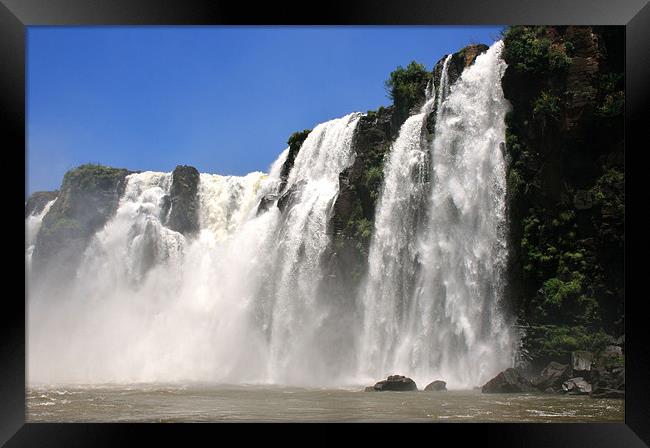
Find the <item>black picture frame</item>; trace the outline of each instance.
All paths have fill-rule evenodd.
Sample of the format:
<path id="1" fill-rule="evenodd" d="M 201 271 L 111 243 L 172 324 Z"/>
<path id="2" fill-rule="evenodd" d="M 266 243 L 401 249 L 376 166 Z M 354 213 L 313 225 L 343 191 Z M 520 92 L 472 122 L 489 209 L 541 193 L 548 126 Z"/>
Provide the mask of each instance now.
<path id="1" fill-rule="evenodd" d="M 626 28 L 626 162 L 640 160 L 640 153 L 647 147 L 644 114 L 648 109 L 650 70 L 650 5 L 647 0 L 629 0 L 624 3 L 608 0 L 510 0 L 482 1 L 456 0 L 452 2 L 420 0 L 403 0 L 386 4 L 368 0 L 329 1 L 311 5 L 268 2 L 257 4 L 246 2 L 206 0 L 190 1 L 0 0 L 0 82 L 2 122 L 8 125 L 3 137 L 5 171 L 16 177 L 12 183 L 5 178 L 5 223 L 19 224 L 19 194 L 14 187 L 22 176 L 26 188 L 26 156 L 19 149 L 25 149 L 25 77 L 26 27 L 37 25 L 272 25 L 450 25 L 528 24 L 620 25 Z M 626 374 L 625 423 L 577 424 L 514 424 L 417 425 L 421 435 L 435 443 L 442 435 L 459 441 L 471 435 L 491 445 L 539 447 L 560 446 L 610 447 L 638 447 L 650 445 L 650 404 L 649 367 L 650 349 L 643 310 L 644 294 L 635 295 L 628 286 L 625 307 L 626 329 Z M 0 342 L 0 445 L 13 446 L 114 446 L 128 444 L 136 436 L 150 437 L 151 433 L 169 441 L 171 436 L 186 438 L 197 434 L 214 437 L 214 425 L 68 424 L 25 423 L 25 305 L 5 282 Z M 628 220 L 626 231 L 629 237 L 630 178 L 635 179 L 634 169 L 643 170 L 643 165 L 626 163 L 626 205 Z M 21 289 L 19 263 L 7 260 L 3 278 Z M 380 441 L 395 432 L 390 425 L 360 426 Z M 280 431 L 294 431 L 285 425 L 266 425 L 263 436 L 280 436 Z M 626 278 L 645 278 L 635 272 L 627 245 L 626 250 Z M 310 439 L 319 434 L 320 442 L 336 441 L 336 437 L 309 429 Z M 238 436 L 240 442 L 256 435 L 245 428 Z M 21 230 L 7 229 L 5 235 L 19 235 Z M 5 238 L 14 242 L 20 247 L 19 238 Z"/>

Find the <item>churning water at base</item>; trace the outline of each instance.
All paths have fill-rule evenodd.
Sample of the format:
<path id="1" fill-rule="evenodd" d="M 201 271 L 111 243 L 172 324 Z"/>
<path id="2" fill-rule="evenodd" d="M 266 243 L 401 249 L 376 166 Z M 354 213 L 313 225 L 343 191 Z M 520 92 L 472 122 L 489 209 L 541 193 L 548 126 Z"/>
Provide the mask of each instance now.
<path id="1" fill-rule="evenodd" d="M 439 92 L 435 132 L 431 148 L 422 137 L 422 112 L 406 120 L 392 149 L 385 176 L 386 180 L 377 213 L 369 258 L 369 275 L 361 297 L 365 314 L 359 354 L 359 374 L 368 378 L 380 378 L 392 373 L 407 374 L 420 383 L 442 378 L 453 388 L 467 388 L 482 384 L 501 370 L 512 365 L 513 342 L 498 302 L 503 293 L 502 277 L 506 258 L 505 165 L 500 146 L 505 139 L 504 116 L 509 106 L 502 93 L 500 81 L 506 67 L 500 56 L 503 42 L 497 42 L 464 71 L 445 97 L 448 58 L 445 62 Z M 430 182 L 423 182 L 420 172 L 426 154 L 430 154 L 432 171 Z"/>

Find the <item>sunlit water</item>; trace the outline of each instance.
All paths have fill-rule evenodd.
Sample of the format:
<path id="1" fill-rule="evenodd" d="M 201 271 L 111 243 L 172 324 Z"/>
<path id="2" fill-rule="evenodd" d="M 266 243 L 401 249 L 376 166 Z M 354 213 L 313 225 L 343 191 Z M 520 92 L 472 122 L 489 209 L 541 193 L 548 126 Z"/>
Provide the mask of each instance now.
<path id="1" fill-rule="evenodd" d="M 624 400 L 606 399 L 593 399 L 587 396 L 570 396 L 527 394 L 482 394 L 479 390 L 436 392 L 363 392 L 357 386 L 346 389 L 311 389 L 249 385 L 229 386 L 199 385 L 153 385 L 119 386 L 96 385 L 87 387 L 36 387 L 27 391 L 27 422 L 246 422 L 255 421 L 278 422 L 623 422 Z"/>

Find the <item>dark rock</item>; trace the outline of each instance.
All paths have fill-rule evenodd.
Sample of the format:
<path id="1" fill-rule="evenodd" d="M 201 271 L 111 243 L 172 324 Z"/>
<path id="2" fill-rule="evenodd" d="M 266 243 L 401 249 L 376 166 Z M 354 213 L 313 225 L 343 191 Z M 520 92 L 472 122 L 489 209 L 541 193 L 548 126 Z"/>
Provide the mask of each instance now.
<path id="1" fill-rule="evenodd" d="M 289 146 L 289 151 L 286 159 L 281 169 L 280 176 L 280 185 L 277 193 L 282 193 L 285 187 L 291 170 L 293 166 L 298 153 L 302 145 L 312 130 L 306 129 L 305 130 L 293 133 L 289 138 L 287 143 Z"/>
<path id="2" fill-rule="evenodd" d="M 590 209 L 593 205 L 593 197 L 590 191 L 584 190 L 578 190 L 574 196 L 573 200 L 575 208 L 579 210 L 583 210 Z"/>
<path id="3" fill-rule="evenodd" d="M 125 177 L 133 172 L 127 170 L 88 164 L 80 166 L 67 172 L 64 177 L 57 200 L 44 218 L 36 241 L 32 261 L 32 267 L 35 278 L 42 278 L 46 268 L 48 276 L 51 280 L 68 278 L 75 272 L 82 255 L 93 235 L 114 215 L 126 184 Z"/>
<path id="4" fill-rule="evenodd" d="M 332 216 L 328 224 L 327 232 L 331 239 L 331 245 L 326 261 L 326 270 L 328 278 L 337 279 L 327 287 L 343 289 L 342 293 L 353 288 L 355 280 L 361 277 L 366 266 L 368 249 L 371 237 L 372 226 L 365 232 L 359 232 L 359 224 L 373 223 L 376 203 L 379 197 L 383 179 L 384 162 L 392 141 L 400 128 L 394 128 L 393 107 L 382 108 L 376 111 L 370 111 L 359 119 L 352 141 L 352 146 L 355 156 L 353 164 L 339 175 L 339 192 L 333 205 Z"/>
<path id="5" fill-rule="evenodd" d="M 168 203 L 169 210 L 163 215 L 166 219 L 163 223 L 170 229 L 181 233 L 187 236 L 197 233 L 199 229 L 199 200 L 197 195 L 200 178 L 200 174 L 196 168 L 189 166 L 179 166 L 174 169 L 172 176 L 172 183 Z M 162 209 L 165 210 L 166 208 L 164 203 Z"/>
<path id="6" fill-rule="evenodd" d="M 577 378 L 572 378 L 563 383 L 562 386 L 563 391 L 571 395 L 588 395 L 592 389 L 590 384 L 585 381 L 582 377 L 575 377 Z"/>
<path id="7" fill-rule="evenodd" d="M 263 197 L 262 197 L 258 206 L 257 213 L 258 216 L 269 209 L 274 204 L 275 204 L 278 199 L 278 195 L 267 195 Z"/>
<path id="8" fill-rule="evenodd" d="M 586 351 L 575 351 L 571 353 L 571 364 L 573 371 L 574 375 L 580 376 L 588 380 L 590 379 L 591 375 L 591 367 L 593 360 L 593 353 Z"/>
<path id="9" fill-rule="evenodd" d="M 508 368 L 486 383 L 482 388 L 482 393 L 511 393 L 530 392 L 535 390 L 535 389 L 531 382 L 526 378 L 516 369 L 512 368 Z"/>
<path id="10" fill-rule="evenodd" d="M 407 377 L 399 375 L 392 375 L 385 380 L 378 382 L 372 387 L 368 387 L 364 390 L 368 391 L 372 390 L 377 391 L 417 391 L 417 386 L 415 382 L 411 379 Z"/>
<path id="11" fill-rule="evenodd" d="M 57 191 L 42 191 L 38 192 L 35 192 L 30 196 L 26 202 L 25 209 L 25 218 L 31 215 L 36 215 L 40 214 L 48 203 L 53 200 L 58 196 L 59 192 Z"/>
<path id="12" fill-rule="evenodd" d="M 446 382 L 441 380 L 436 380 L 429 384 L 425 387 L 424 391 L 447 391 L 446 386 Z"/>
<path id="13" fill-rule="evenodd" d="M 611 345 L 596 356 L 591 368 L 592 390 L 591 396 L 595 398 L 624 398 L 625 390 L 625 362 L 621 347 Z"/>
<path id="14" fill-rule="evenodd" d="M 547 391 L 550 390 L 554 392 L 560 392 L 562 389 L 562 384 L 573 376 L 571 365 L 567 364 L 562 364 L 555 362 L 551 362 L 542 370 L 538 378 L 533 383 L 534 386 L 543 391 Z"/>
<path id="15" fill-rule="evenodd" d="M 285 193 L 281 195 L 277 202 L 278 207 L 284 214 L 286 210 L 291 208 L 296 199 L 300 194 L 305 184 L 305 181 L 300 181 L 289 188 Z"/>

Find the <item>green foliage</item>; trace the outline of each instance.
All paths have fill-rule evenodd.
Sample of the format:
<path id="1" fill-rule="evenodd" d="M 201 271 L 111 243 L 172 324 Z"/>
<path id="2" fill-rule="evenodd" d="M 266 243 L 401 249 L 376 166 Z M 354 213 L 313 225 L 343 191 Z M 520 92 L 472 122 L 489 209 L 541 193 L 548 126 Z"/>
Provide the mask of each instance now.
<path id="1" fill-rule="evenodd" d="M 604 241 L 613 243 L 622 248 L 624 240 L 625 204 L 624 190 L 625 184 L 624 173 L 616 168 L 610 168 L 601 176 L 591 190 L 596 204 L 599 208 L 600 214 L 595 222 L 599 235 Z"/>
<path id="2" fill-rule="evenodd" d="M 380 192 L 381 187 L 383 183 L 383 166 L 371 166 L 364 174 L 365 182 L 365 186 L 367 187 L 371 197 L 373 201 L 378 200 Z"/>
<path id="3" fill-rule="evenodd" d="M 577 350 L 586 350 L 597 352 L 601 350 L 610 343 L 610 337 L 605 333 L 588 327 L 577 325 L 538 325 L 527 327 L 524 337 L 524 345 L 526 346 L 530 356 L 535 359 L 552 360 L 561 360 L 568 361 L 571 352 Z"/>
<path id="4" fill-rule="evenodd" d="M 622 116 L 624 112 L 624 105 L 625 101 L 624 92 L 620 91 L 621 92 L 610 93 L 605 96 L 603 102 L 598 106 L 596 111 L 596 115 L 602 118 L 610 119 L 618 116 Z"/>
<path id="5" fill-rule="evenodd" d="M 560 106 L 560 101 L 558 97 L 544 90 L 533 102 L 533 116 L 536 117 L 551 118 L 555 120 L 559 120 Z"/>
<path id="6" fill-rule="evenodd" d="M 298 150 L 311 131 L 310 129 L 304 129 L 306 130 L 294 132 L 289 138 L 287 142 L 290 148 Z"/>
<path id="7" fill-rule="evenodd" d="M 504 37 L 505 48 L 504 55 L 506 62 L 517 72 L 542 80 L 552 77 L 563 77 L 571 64 L 574 47 L 572 43 L 553 39 L 548 35 L 546 26 L 513 26 L 506 31 Z"/>
<path id="8" fill-rule="evenodd" d="M 555 43 L 549 46 L 548 51 L 549 69 L 556 72 L 565 72 L 568 68 L 573 60 L 568 56 L 568 52 L 565 43 Z"/>
<path id="9" fill-rule="evenodd" d="M 96 191 L 97 189 L 108 188 L 113 185 L 125 174 L 126 170 L 104 166 L 97 164 L 85 164 L 69 171 L 64 175 L 63 184 L 69 188 L 77 188 L 89 192 Z"/>
<path id="10" fill-rule="evenodd" d="M 405 68 L 400 66 L 390 74 L 389 78 L 385 83 L 386 90 L 395 107 L 397 115 L 404 118 L 408 115 L 410 109 L 424 99 L 426 86 L 428 82 L 432 77 L 432 73 L 426 70 L 425 66 L 413 61 Z"/>
<path id="11" fill-rule="evenodd" d="M 551 41 L 543 35 L 546 27 L 515 26 L 508 29 L 505 34 L 505 57 L 508 64 L 512 64 L 515 69 L 522 72 L 533 73 L 540 73 L 548 71 L 550 66 L 549 49 Z"/>

